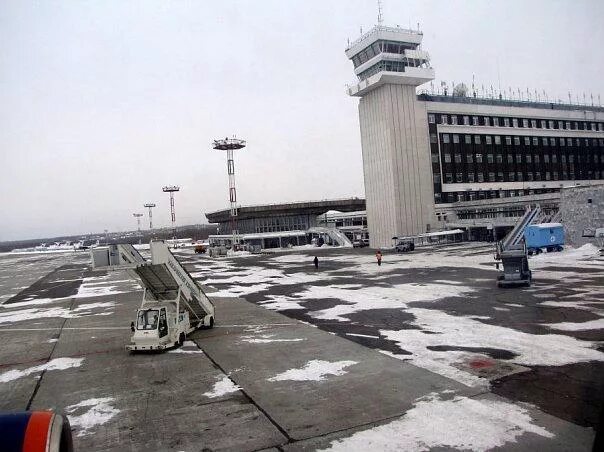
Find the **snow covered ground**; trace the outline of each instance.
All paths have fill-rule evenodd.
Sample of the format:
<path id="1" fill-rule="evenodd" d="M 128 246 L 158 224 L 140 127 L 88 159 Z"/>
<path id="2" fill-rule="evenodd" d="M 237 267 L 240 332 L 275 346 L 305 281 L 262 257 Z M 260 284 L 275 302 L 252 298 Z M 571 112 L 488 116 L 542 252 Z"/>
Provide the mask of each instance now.
<path id="1" fill-rule="evenodd" d="M 357 331 L 359 323 L 366 325 L 366 338 L 380 338 L 390 345 L 382 351 L 458 381 L 469 386 L 488 386 L 488 380 L 458 366 L 471 356 L 481 355 L 480 351 L 470 352 L 463 349 L 488 349 L 509 352 L 509 362 L 525 366 L 558 366 L 581 362 L 604 361 L 604 353 L 598 349 L 598 342 L 583 340 L 563 334 L 570 331 L 602 330 L 604 319 L 602 307 L 588 302 L 603 298 L 601 271 L 604 262 L 593 245 L 532 257 L 531 263 L 537 283 L 523 295 L 529 294 L 530 302 L 512 303 L 514 292 L 502 292 L 494 287 L 496 274 L 490 247 L 467 244 L 458 247 L 426 252 L 386 255 L 382 266 L 378 267 L 372 254 L 332 253 L 319 255 L 319 272 L 312 267 L 313 254 L 303 253 L 277 255 L 262 259 L 206 259 L 195 265 L 195 274 L 202 283 L 216 289 L 212 296 L 242 296 L 267 308 L 322 325 L 339 322 L 352 326 L 346 335 L 358 333 L 357 339 L 362 339 L 363 331 Z M 530 332 L 504 321 L 518 311 L 535 308 L 535 304 L 544 308 L 583 309 L 594 318 L 588 321 L 539 323 L 545 331 Z M 396 311 L 408 316 L 398 324 L 389 321 L 383 328 L 375 320 L 381 309 L 385 317 Z M 561 278 L 562 271 L 565 280 L 575 286 L 570 294 L 559 294 L 549 281 Z M 511 295 L 511 300 L 497 302 L 502 295 Z M 393 353 L 392 343 L 400 349 L 400 353 Z"/>

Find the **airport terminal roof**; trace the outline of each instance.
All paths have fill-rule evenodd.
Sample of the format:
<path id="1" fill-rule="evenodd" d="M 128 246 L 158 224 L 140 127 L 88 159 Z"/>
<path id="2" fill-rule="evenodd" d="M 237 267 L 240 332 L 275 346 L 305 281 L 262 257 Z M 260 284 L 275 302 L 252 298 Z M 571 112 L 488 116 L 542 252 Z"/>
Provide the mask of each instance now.
<path id="1" fill-rule="evenodd" d="M 313 201 L 307 201 L 273 204 L 255 205 L 238 207 L 238 220 L 257 217 L 264 217 L 278 215 L 289 215 L 298 214 L 319 215 L 331 210 L 336 210 L 342 212 L 351 212 L 365 209 L 365 199 L 355 197 L 351 198 L 331 199 Z M 230 220 L 230 209 L 224 209 L 222 210 L 206 213 L 206 217 L 210 223 L 216 223 L 225 222 Z"/>

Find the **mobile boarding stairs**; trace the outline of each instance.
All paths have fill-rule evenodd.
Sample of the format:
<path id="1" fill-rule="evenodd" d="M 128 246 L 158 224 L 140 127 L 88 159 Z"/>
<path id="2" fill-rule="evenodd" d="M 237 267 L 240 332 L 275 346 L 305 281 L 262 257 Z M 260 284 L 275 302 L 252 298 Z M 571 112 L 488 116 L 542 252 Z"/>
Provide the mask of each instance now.
<path id="1" fill-rule="evenodd" d="M 524 286 L 529 287 L 532 279 L 532 273 L 529 268 L 527 250 L 526 245 L 523 240 L 525 230 L 530 224 L 539 223 L 545 218 L 540 206 L 537 205 L 533 207 L 528 206 L 524 214 L 505 238 L 497 244 L 495 260 L 500 260 L 503 266 L 503 270 L 498 277 L 497 282 L 498 287 L 509 287 Z M 499 262 L 496 267 L 499 268 Z"/>
<path id="2" fill-rule="evenodd" d="M 144 291 L 141 308 L 168 302 L 176 303 L 178 313 L 186 311 L 190 320 L 190 324 L 193 329 L 201 327 L 213 327 L 215 316 L 213 304 L 200 286 L 174 256 L 165 242 L 161 241 L 152 241 L 150 245 L 151 255 L 151 261 L 146 261 L 140 253 L 130 244 L 123 244 L 111 245 L 91 250 L 93 269 L 125 270 L 134 278 L 138 280 Z"/>

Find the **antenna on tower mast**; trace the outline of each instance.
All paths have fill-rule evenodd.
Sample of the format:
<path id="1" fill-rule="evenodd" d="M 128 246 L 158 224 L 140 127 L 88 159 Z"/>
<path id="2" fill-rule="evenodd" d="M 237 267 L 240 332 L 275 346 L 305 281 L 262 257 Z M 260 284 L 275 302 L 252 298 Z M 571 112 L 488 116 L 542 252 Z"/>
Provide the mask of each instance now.
<path id="1" fill-rule="evenodd" d="M 380 25 L 380 27 L 383 23 L 382 8 L 382 4 L 381 0 L 378 0 L 378 25 Z"/>

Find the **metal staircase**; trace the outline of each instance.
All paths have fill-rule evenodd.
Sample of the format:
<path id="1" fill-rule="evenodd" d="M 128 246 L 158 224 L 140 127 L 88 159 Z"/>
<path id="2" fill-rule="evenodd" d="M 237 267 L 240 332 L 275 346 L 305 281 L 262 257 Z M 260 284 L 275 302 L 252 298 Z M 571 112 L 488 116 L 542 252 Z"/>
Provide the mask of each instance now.
<path id="1" fill-rule="evenodd" d="M 308 230 L 308 232 L 312 233 L 325 235 L 329 237 L 333 242 L 340 246 L 345 247 L 353 247 L 352 243 L 345 234 L 334 228 L 320 227 L 313 227 Z"/>

